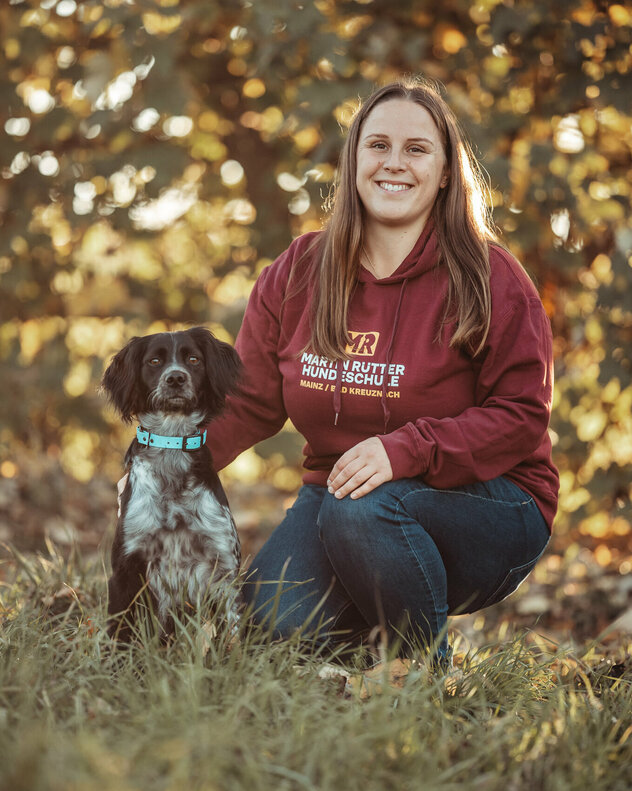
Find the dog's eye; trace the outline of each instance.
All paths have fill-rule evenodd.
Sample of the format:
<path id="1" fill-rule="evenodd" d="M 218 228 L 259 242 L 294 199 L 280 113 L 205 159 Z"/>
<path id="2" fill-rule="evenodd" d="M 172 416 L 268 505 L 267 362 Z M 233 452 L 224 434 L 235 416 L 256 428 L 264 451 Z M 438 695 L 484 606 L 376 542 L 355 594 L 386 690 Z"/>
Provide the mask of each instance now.
<path id="1" fill-rule="evenodd" d="M 196 365 L 200 363 L 200 358 L 195 355 L 189 355 L 188 360 L 188 362 L 192 364 L 192 365 Z"/>
<path id="2" fill-rule="evenodd" d="M 148 362 L 148 364 L 152 366 L 156 366 L 160 365 L 161 361 L 162 360 L 158 357 L 152 357 Z"/>

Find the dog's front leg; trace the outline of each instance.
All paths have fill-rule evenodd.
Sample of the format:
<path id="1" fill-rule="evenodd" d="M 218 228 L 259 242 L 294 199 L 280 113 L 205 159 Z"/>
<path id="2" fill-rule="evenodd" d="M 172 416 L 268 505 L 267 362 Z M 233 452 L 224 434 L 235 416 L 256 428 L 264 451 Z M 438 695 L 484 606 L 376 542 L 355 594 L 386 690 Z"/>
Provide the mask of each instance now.
<path id="1" fill-rule="evenodd" d="M 108 634 L 113 638 L 123 642 L 130 642 L 133 630 L 132 625 L 136 620 L 136 613 L 139 598 L 143 595 L 143 590 L 146 586 L 145 575 L 146 565 L 140 558 L 132 556 L 124 561 L 114 564 L 114 571 L 108 582 Z"/>

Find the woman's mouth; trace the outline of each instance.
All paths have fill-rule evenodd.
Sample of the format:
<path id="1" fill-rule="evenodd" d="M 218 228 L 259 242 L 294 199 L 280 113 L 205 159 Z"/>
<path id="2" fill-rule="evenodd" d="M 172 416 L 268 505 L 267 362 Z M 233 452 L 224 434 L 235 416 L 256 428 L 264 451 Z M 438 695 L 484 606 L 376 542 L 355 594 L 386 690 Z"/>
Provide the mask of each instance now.
<path id="1" fill-rule="evenodd" d="M 403 183 L 398 183 L 382 181 L 378 181 L 377 183 L 380 188 L 386 191 L 391 192 L 400 192 L 408 190 L 412 188 L 412 185 Z"/>

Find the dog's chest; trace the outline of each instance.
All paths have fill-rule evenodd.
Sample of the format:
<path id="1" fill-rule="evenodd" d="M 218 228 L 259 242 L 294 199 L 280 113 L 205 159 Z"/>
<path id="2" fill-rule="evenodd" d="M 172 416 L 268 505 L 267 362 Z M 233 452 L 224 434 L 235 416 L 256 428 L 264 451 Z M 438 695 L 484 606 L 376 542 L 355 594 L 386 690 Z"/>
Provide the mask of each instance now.
<path id="1" fill-rule="evenodd" d="M 123 519 L 124 552 L 129 555 L 138 551 L 149 564 L 163 566 L 183 574 L 190 573 L 198 563 L 210 564 L 223 573 L 234 571 L 237 564 L 237 540 L 230 512 L 203 483 L 196 480 L 187 467 L 189 460 L 186 456 L 180 460 L 180 470 L 169 470 L 169 475 L 150 458 L 138 458 L 133 461 L 130 473 L 131 493 Z"/>

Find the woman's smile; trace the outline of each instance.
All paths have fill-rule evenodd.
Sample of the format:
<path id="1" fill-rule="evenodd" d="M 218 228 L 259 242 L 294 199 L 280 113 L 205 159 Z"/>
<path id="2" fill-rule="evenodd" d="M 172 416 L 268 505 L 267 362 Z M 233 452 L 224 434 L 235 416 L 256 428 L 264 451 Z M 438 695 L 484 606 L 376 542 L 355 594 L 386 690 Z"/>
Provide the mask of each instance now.
<path id="1" fill-rule="evenodd" d="M 396 182 L 378 181 L 377 184 L 380 188 L 388 192 L 400 192 L 410 190 L 412 185 Z"/>

